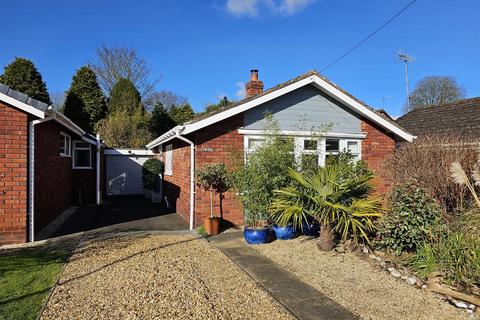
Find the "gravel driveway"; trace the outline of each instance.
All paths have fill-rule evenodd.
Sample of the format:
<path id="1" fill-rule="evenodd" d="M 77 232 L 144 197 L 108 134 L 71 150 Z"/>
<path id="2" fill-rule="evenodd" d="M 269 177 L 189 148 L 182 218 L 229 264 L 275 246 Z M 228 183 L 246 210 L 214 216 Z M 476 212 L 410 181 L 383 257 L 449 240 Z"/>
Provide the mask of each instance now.
<path id="1" fill-rule="evenodd" d="M 362 319 L 389 320 L 446 320 L 469 319 L 468 314 L 436 298 L 429 294 L 410 286 L 403 281 L 399 281 L 373 266 L 367 261 L 351 253 L 320 252 L 316 247 L 314 240 L 307 240 L 303 237 L 287 241 L 276 241 L 262 246 L 251 246 L 296 275 L 302 280 L 361 317 Z"/>
<path id="2" fill-rule="evenodd" d="M 219 251 L 202 239 L 197 239 L 190 235 L 159 235 L 132 234 L 108 239 L 98 240 L 86 243 L 77 249 L 63 272 L 59 285 L 55 289 L 41 319 L 248 319 L 292 319 L 291 315 L 280 306 L 247 275 Z"/>

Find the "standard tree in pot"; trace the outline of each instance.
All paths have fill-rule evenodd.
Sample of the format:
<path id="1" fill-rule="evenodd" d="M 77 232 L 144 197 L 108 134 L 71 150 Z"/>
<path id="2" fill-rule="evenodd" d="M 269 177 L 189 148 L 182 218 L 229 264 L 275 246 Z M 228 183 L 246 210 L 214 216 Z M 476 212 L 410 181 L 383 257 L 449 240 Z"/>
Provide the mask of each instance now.
<path id="1" fill-rule="evenodd" d="M 206 230 L 209 235 L 214 235 L 219 233 L 222 216 L 222 202 L 224 193 L 228 191 L 230 187 L 230 178 L 227 167 L 224 163 L 210 163 L 212 164 L 207 164 L 200 169 L 196 171 L 196 180 L 198 185 L 210 193 L 210 216 L 204 219 L 204 225 Z M 219 194 L 220 210 L 220 216 L 216 217 L 213 212 L 213 197 L 214 193 Z"/>

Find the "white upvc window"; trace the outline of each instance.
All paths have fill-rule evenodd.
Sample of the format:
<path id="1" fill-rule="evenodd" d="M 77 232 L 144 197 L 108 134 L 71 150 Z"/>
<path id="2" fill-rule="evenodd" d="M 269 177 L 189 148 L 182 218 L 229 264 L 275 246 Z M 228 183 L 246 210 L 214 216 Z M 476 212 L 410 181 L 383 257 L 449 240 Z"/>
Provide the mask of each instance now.
<path id="1" fill-rule="evenodd" d="M 342 150 L 348 151 L 353 157 L 355 161 L 361 160 L 361 140 L 342 140 L 343 145 L 342 146 Z"/>
<path id="2" fill-rule="evenodd" d="M 173 173 L 173 154 L 172 145 L 170 144 L 165 147 L 165 172 L 163 172 L 167 175 L 172 175 Z"/>
<path id="3" fill-rule="evenodd" d="M 298 136 L 294 138 L 294 149 L 293 151 L 298 168 L 302 168 L 302 164 L 309 163 L 315 163 L 319 166 L 324 166 L 328 157 L 337 157 L 342 152 L 349 151 L 352 155 L 355 161 L 360 160 L 361 158 L 361 139 L 350 139 L 330 137 Z M 257 148 L 263 143 L 265 142 L 265 137 L 261 135 L 244 135 L 245 160 L 247 159 L 248 155 L 254 153 Z"/>
<path id="4" fill-rule="evenodd" d="M 60 156 L 66 157 L 70 157 L 71 155 L 71 139 L 70 135 L 66 134 L 67 133 L 60 132 Z"/>
<path id="5" fill-rule="evenodd" d="M 90 143 L 83 141 L 74 141 L 73 144 L 73 168 L 76 169 L 92 169 L 92 154 L 91 147 Z"/>
<path id="6" fill-rule="evenodd" d="M 294 153 L 296 162 L 299 168 L 301 168 L 307 163 L 311 164 L 315 164 L 319 166 L 324 166 L 324 159 L 325 151 L 324 153 L 325 144 L 324 140 L 316 137 L 297 137 L 293 140 L 295 141 L 295 146 Z"/>
<path id="7" fill-rule="evenodd" d="M 246 162 L 248 158 L 248 156 L 254 153 L 255 153 L 256 149 L 262 145 L 266 141 L 266 137 L 261 135 L 255 136 L 249 135 L 245 135 L 244 138 L 244 161 Z"/>

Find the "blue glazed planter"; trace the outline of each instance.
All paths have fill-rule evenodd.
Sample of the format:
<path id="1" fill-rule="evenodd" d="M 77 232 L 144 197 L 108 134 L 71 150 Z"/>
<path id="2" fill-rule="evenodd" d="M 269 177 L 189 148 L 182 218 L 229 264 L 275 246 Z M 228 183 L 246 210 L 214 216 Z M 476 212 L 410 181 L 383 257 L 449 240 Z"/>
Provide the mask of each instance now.
<path id="1" fill-rule="evenodd" d="M 319 236 L 319 225 L 310 223 L 302 222 L 303 235 L 308 236 L 312 236 L 314 237 Z"/>
<path id="2" fill-rule="evenodd" d="M 269 228 L 257 229 L 250 229 L 246 227 L 245 226 L 244 233 L 244 237 L 247 243 L 250 244 L 264 244 L 268 242 L 269 236 L 270 231 Z"/>
<path id="3" fill-rule="evenodd" d="M 279 240 L 289 240 L 294 238 L 296 234 L 296 231 L 290 223 L 288 226 L 282 227 L 275 225 L 273 228 L 275 232 L 276 238 Z"/>

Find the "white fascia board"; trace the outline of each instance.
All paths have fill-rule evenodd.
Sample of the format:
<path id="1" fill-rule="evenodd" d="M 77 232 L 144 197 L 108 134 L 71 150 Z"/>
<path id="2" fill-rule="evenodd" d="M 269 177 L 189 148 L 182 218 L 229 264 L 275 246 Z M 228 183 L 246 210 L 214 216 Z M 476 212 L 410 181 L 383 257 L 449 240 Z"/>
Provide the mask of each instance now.
<path id="1" fill-rule="evenodd" d="M 270 101 L 309 84 L 313 84 L 319 89 L 333 98 L 342 102 L 348 107 L 376 123 L 382 127 L 390 131 L 409 142 L 413 141 L 416 137 L 401 129 L 397 126 L 387 121 L 377 114 L 365 106 L 350 97 L 316 75 L 313 75 L 298 81 L 260 97 L 252 100 L 199 121 L 191 124 L 186 124 L 181 134 L 185 135 L 246 111 L 266 102 Z M 162 137 L 167 138 L 167 133 L 147 145 L 149 149 L 161 144 Z"/>
<path id="2" fill-rule="evenodd" d="M 96 140 L 93 140 L 85 136 L 82 136 L 81 138 L 82 140 L 91 144 L 97 146 L 98 144 Z"/>
<path id="3" fill-rule="evenodd" d="M 210 125 L 228 118 L 248 110 L 259 105 L 267 102 L 309 84 L 313 82 L 312 76 L 307 78 L 303 79 L 275 91 L 232 108 L 211 116 L 207 118 L 194 123 L 185 125 L 185 129 L 181 134 L 188 134 Z"/>
<path id="4" fill-rule="evenodd" d="M 45 112 L 38 109 L 27 104 L 17 100 L 5 94 L 1 93 L 0 94 L 0 101 L 2 101 L 19 109 L 33 115 L 42 119 L 44 119 L 46 115 L 45 116 Z"/>
<path id="5" fill-rule="evenodd" d="M 277 132 L 281 135 L 290 136 L 307 136 L 305 137 L 312 136 L 331 137 L 340 138 L 349 138 L 362 139 L 366 138 L 366 133 L 350 133 L 330 132 L 320 133 L 308 131 L 290 131 L 281 131 Z M 242 129 L 238 129 L 238 133 L 244 135 L 260 135 L 258 136 L 264 135 L 269 133 L 264 130 Z"/>
<path id="6" fill-rule="evenodd" d="M 176 126 L 165 133 L 161 135 L 161 136 L 150 142 L 146 145 L 147 149 L 152 149 L 162 144 L 167 141 L 171 140 L 185 127 L 183 126 Z"/>
<path id="7" fill-rule="evenodd" d="M 350 97 L 319 77 L 315 75 L 311 77 L 313 77 L 315 83 L 319 89 L 325 92 L 334 98 L 339 100 L 359 113 L 393 133 L 411 143 L 416 137 L 403 130 L 391 123 L 384 119 L 380 116 L 365 106 Z"/>
<path id="8" fill-rule="evenodd" d="M 105 149 L 104 152 L 105 155 L 121 155 L 140 156 L 153 156 L 154 154 L 151 150 L 139 149 Z"/>
<path id="9" fill-rule="evenodd" d="M 82 137 L 82 136 L 86 134 L 84 130 L 82 129 L 67 117 L 61 113 L 57 111 L 53 110 L 49 110 L 48 112 L 52 117 L 53 119 L 76 134 Z"/>

